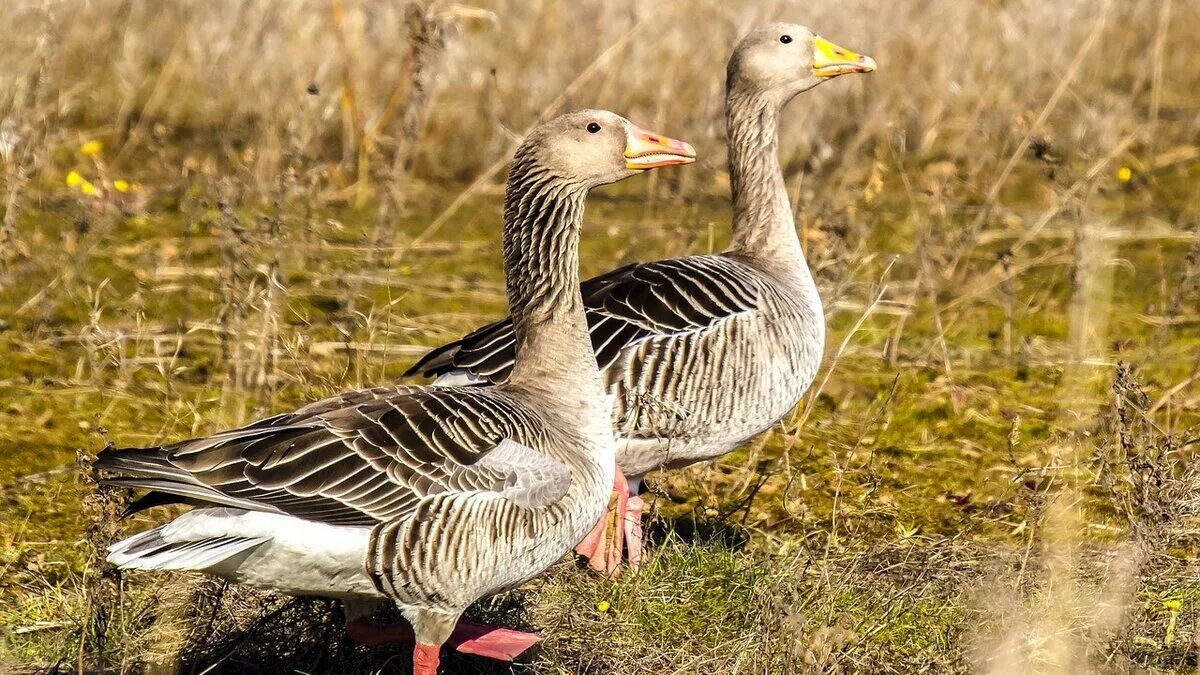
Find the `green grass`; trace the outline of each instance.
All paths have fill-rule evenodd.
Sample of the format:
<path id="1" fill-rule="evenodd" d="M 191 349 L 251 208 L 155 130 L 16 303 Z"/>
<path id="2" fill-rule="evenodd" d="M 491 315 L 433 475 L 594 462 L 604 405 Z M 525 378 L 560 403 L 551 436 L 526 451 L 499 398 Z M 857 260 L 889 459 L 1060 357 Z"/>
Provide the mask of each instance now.
<path id="1" fill-rule="evenodd" d="M 1048 465 L 1045 445 L 1060 438 L 1069 281 L 1062 265 L 1025 274 L 1014 289 L 1019 299 L 1043 295 L 1042 307 L 1015 318 L 1014 334 L 1036 340 L 1027 366 L 999 350 L 995 335 L 1004 313 L 992 303 L 968 304 L 946 335 L 952 369 L 942 368 L 932 350 L 931 306 L 919 302 L 902 337 L 898 367 L 882 365 L 880 355 L 897 318 L 877 315 L 850 342 L 800 434 L 778 432 L 709 466 L 654 478 L 651 502 L 674 531 L 701 538 L 685 542 L 669 534 L 640 575 L 609 583 L 565 565 L 518 598 L 525 618 L 549 636 L 533 667 L 544 672 L 609 672 L 625 668 L 654 672 L 797 672 L 840 665 L 900 672 L 925 662 L 963 670 L 971 657 L 963 646 L 979 635 L 979 601 L 968 589 L 988 576 L 979 559 L 1011 569 L 1039 512 L 1026 495 L 1050 489 L 1043 474 L 1014 484 L 1019 473 Z M 229 385 L 231 363 L 219 353 L 219 339 L 201 327 L 220 311 L 218 214 L 210 212 L 190 224 L 171 210 L 130 217 L 109 215 L 58 254 L 65 265 L 31 259 L 18 268 L 23 282 L 0 296 L 11 310 L 25 303 L 33 289 L 48 288 L 34 308 L 13 316 L 1 337 L 11 348 L 0 379 L 10 395 L 3 409 L 5 499 L 0 505 L 5 551 L 4 658 L 21 663 L 74 662 L 96 567 L 83 533 L 90 519 L 78 506 L 91 489 L 72 466 L 76 448 L 95 450 L 106 442 L 135 445 L 204 432 L 342 388 L 391 380 L 408 360 L 352 350 L 304 354 L 305 343 L 348 341 L 399 344 L 448 338 L 503 308 L 492 250 L 498 213 L 489 205 L 466 214 L 458 245 L 393 263 L 384 254 L 366 258 L 333 246 L 361 246 L 376 237 L 363 213 L 330 212 L 316 254 L 290 246 L 301 235 L 246 247 L 246 278 L 256 279 L 252 261 L 283 252 L 287 296 L 279 344 L 288 345 L 270 398 Z M 1143 376 L 1161 388 L 1186 376 L 1195 339 L 1173 335 L 1153 349 L 1155 329 L 1137 318 L 1154 281 L 1115 276 L 1110 331 L 1123 337 L 1120 356 L 1141 363 Z M 120 625 L 110 625 L 106 643 L 91 633 L 88 650 L 107 644 L 109 664 L 118 665 L 158 633 L 182 630 L 196 601 L 188 594 L 160 597 L 144 574 L 127 581 Z M 617 198 L 595 203 L 585 255 L 592 268 L 671 252 L 674 222 L 664 217 L 661 229 L 629 226 L 645 216 L 635 202 Z M 1134 605 L 1147 635 L 1125 635 L 1121 654 L 1147 664 L 1176 662 L 1179 646 L 1165 647 L 1160 632 L 1169 618 L 1151 599 Z M 1141 270 L 1157 258 L 1165 278 L 1177 275 L 1185 244 L 1125 244 L 1115 252 Z M 41 211 L 26 218 L 22 232 L 46 254 L 78 229 Z M 1194 583 L 1175 577 L 1168 586 L 1186 610 L 1176 615 L 1178 634 L 1193 622 Z M 1096 492 L 1089 509 L 1121 529 L 1121 517 Z M 834 313 L 830 345 L 838 345 L 856 315 Z M 859 270 L 854 293 L 864 298 L 881 262 Z M 1090 375 L 1098 411 L 1110 369 L 1098 366 Z M 715 531 L 734 532 L 735 548 L 708 538 Z M 155 273 L 172 265 L 203 272 L 200 276 Z M 307 605 L 298 631 L 326 609 Z M 399 225 L 416 231 L 428 216 L 413 214 Z M 346 663 L 369 657 L 344 644 Z M 248 208 L 239 221 L 252 224 L 256 213 Z M 128 530 L 160 517 L 138 517 Z M 991 255 L 972 255 L 986 269 Z M 347 282 L 354 273 L 378 280 Z"/>
<path id="2" fill-rule="evenodd" d="M 538 672 L 605 672 L 625 668 L 654 672 L 797 672 L 840 665 L 900 672 L 924 662 L 965 670 L 982 611 L 969 587 L 997 574 L 979 561 L 1011 571 L 1040 515 L 1034 495 L 1053 493 L 1048 446 L 1079 425 L 1063 426 L 1071 266 L 1056 264 L 1033 269 L 1015 280 L 1014 344 L 1028 339 L 1027 355 L 1004 353 L 997 336 L 1004 322 L 1003 299 L 994 292 L 944 315 L 949 370 L 938 353 L 931 303 L 918 297 L 897 347 L 896 367 L 880 358 L 899 318 L 877 313 L 852 337 L 800 432 L 778 431 L 716 463 L 653 478 L 651 504 L 673 531 L 659 546 L 641 575 L 609 583 L 565 565 L 516 599 L 524 618 L 549 638 L 532 666 Z M 392 261 L 386 250 L 370 252 L 381 235 L 371 213 L 334 209 L 300 222 L 301 203 L 285 208 L 279 241 L 262 239 L 260 206 L 244 205 L 235 213 L 248 241 L 232 245 L 216 208 L 195 212 L 170 199 L 131 216 L 70 201 L 24 216 L 20 232 L 35 254 L 11 268 L 17 280 L 0 294 L 9 319 L 0 335 L 10 357 L 0 367 L 4 500 L 0 504 L 5 600 L 0 610 L 5 658 L 18 663 L 74 662 L 98 569 L 84 534 L 95 514 L 78 506 L 91 489 L 73 466 L 76 449 L 94 451 L 107 442 L 130 446 L 204 433 L 341 389 L 392 380 L 410 359 L 355 348 L 312 349 L 313 344 L 407 345 L 450 338 L 503 309 L 495 252 L 498 216 L 494 199 L 482 199 L 461 216 L 454 243 Z M 1182 273 L 1187 243 L 1120 243 L 1107 330 L 1121 339 L 1111 356 L 1138 362 L 1153 395 L 1187 376 L 1197 340 L 1179 332 L 1162 337 L 1142 316 L 1164 306 L 1155 289 Z M 720 219 L 720 202 L 693 207 L 685 215 L 645 208 L 619 193 L 594 200 L 584 252 L 588 273 L 631 260 L 704 249 L 684 221 Z M 258 392 L 236 383 L 237 367 L 212 328 L 224 302 L 220 285 L 234 284 L 253 297 L 229 326 L 253 336 L 260 326 L 262 263 L 279 258 L 286 292 L 275 342 L 280 353 L 270 388 Z M 125 583 L 117 622 L 83 641 L 89 652 L 102 647 L 110 666 L 127 666 L 157 633 L 196 629 L 191 594 L 160 596 L 148 575 L 134 575 Z M 892 248 L 902 255 L 904 232 L 876 236 L 877 258 L 826 285 L 849 283 L 844 302 L 865 304 Z M 1128 635 L 1120 653 L 1147 664 L 1176 662 L 1179 647 L 1162 647 L 1162 637 Z M 1103 410 L 1110 366 L 1089 368 L 1085 419 Z M 1195 585 L 1180 576 L 1167 583 L 1181 603 L 1176 632 L 1191 628 Z M 1125 525 L 1103 492 L 1092 491 L 1087 511 L 1119 532 Z M 1169 618 L 1149 600 L 1133 605 L 1148 634 L 1160 633 Z M 884 282 L 899 286 L 886 297 L 902 301 L 915 263 L 903 256 Z M 831 314 L 831 354 L 862 311 L 847 309 Z M 411 213 L 388 228 L 418 233 L 430 214 Z M 896 217 L 877 210 L 865 226 L 880 234 Z M 986 271 L 996 254 L 979 248 L 967 264 Z M 326 609 L 306 604 L 299 632 Z M 231 245 L 239 257 L 232 275 L 220 267 Z M 227 350 L 242 344 L 253 361 L 254 339 L 227 340 Z M 1115 535 L 1101 528 L 1084 537 L 1100 545 Z M 347 664 L 368 656 L 343 644 Z M 162 516 L 135 518 L 127 532 Z M 945 288 L 939 302 L 954 301 L 953 288 Z"/>

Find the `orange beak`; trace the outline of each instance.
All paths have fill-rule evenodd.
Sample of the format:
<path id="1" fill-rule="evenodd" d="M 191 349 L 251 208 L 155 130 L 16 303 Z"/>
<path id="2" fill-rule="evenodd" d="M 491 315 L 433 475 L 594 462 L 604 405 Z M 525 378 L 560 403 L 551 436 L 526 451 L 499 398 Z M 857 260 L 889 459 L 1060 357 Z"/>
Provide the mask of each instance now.
<path id="1" fill-rule="evenodd" d="M 695 150 L 690 144 L 639 128 L 631 124 L 627 129 L 627 143 L 624 155 L 628 169 L 641 171 L 669 166 L 687 164 L 695 161 Z"/>

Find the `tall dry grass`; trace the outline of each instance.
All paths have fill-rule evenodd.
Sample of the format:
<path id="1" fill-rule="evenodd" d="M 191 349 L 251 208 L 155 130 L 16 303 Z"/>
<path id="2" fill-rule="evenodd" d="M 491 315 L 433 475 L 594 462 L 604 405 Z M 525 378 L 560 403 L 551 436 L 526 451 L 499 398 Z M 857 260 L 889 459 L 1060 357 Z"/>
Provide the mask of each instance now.
<path id="1" fill-rule="evenodd" d="M 988 1 L 916 3 L 872 0 L 803 3 L 635 2 L 563 2 L 397 3 L 360 0 L 176 1 L 161 3 L 103 0 L 84 3 L 14 0 L 0 9 L 7 30 L 0 60 L 0 110 L 24 132 L 42 123 L 106 131 L 127 157 L 153 152 L 162 134 L 221 145 L 225 160 L 264 182 L 281 173 L 291 146 L 307 161 L 328 162 L 341 172 L 330 180 L 348 185 L 372 174 L 387 178 L 410 168 L 423 180 L 467 179 L 506 154 L 514 132 L 526 127 L 610 46 L 632 33 L 559 107 L 604 106 L 698 142 L 711 176 L 721 168 L 723 64 L 738 34 L 767 19 L 803 21 L 831 39 L 875 56 L 882 68 L 873 77 L 839 81 L 797 103 L 783 143 L 785 163 L 807 175 L 801 195 L 857 186 L 864 180 L 862 158 L 893 154 L 953 161 L 959 177 L 992 197 L 1003 168 L 1020 142 L 1048 140 L 1057 152 L 1099 158 L 1135 130 L 1147 144 L 1176 118 L 1199 82 L 1184 30 L 1158 32 L 1163 3 Z M 1169 26 L 1196 25 L 1200 8 L 1178 1 L 1169 14 Z"/>

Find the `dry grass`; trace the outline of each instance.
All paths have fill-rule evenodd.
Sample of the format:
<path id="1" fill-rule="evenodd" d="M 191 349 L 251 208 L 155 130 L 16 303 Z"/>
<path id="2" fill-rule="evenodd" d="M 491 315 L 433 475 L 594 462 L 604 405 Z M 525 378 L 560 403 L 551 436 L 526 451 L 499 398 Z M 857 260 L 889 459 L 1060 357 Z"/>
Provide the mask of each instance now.
<path id="1" fill-rule="evenodd" d="M 422 349 L 500 313 L 498 174 L 517 136 L 540 117 L 581 106 L 610 108 L 697 145 L 700 163 L 600 193 L 590 206 L 583 272 L 595 273 L 627 261 L 719 249 L 728 234 L 721 109 L 724 60 L 737 35 L 762 20 L 799 20 L 882 64 L 870 77 L 843 78 L 797 100 L 785 121 L 783 153 L 800 231 L 827 301 L 831 333 L 826 372 L 792 420 L 720 462 L 652 478 L 655 547 L 643 574 L 609 583 L 564 563 L 527 588 L 476 608 L 482 617 L 541 630 L 548 639 L 529 662 L 511 668 L 450 656 L 448 672 L 671 673 L 1192 671 L 1197 666 L 1196 453 L 1200 400 L 1200 111 L 1193 41 L 1200 9 L 1192 2 L 977 0 L 728 3 L 404 2 L 313 0 L 175 2 L 11 0 L 0 11 L 0 237 L 0 670 L 238 672 L 405 672 L 404 650 L 362 650 L 345 641 L 336 605 L 268 596 L 195 578 L 113 574 L 98 561 L 99 545 L 152 519 L 115 524 L 112 499 L 95 495 L 75 465 L 76 452 L 206 433 L 337 390 L 391 381 Z"/>

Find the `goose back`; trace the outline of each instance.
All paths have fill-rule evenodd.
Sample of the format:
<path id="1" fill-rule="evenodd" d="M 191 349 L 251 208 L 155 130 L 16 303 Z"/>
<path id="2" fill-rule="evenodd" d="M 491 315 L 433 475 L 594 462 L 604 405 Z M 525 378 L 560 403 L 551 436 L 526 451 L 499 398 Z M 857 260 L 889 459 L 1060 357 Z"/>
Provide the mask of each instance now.
<path id="1" fill-rule="evenodd" d="M 678 466 L 718 456 L 768 427 L 795 406 L 817 372 L 824 343 L 824 316 L 806 268 L 794 274 L 779 274 L 756 261 L 733 253 L 671 259 L 628 265 L 581 284 L 592 348 L 614 406 L 612 421 L 619 438 L 618 461 L 626 475 L 639 475 L 660 466 Z M 408 371 L 450 380 L 506 382 L 514 358 L 511 320 L 504 318 L 428 354 Z"/>

